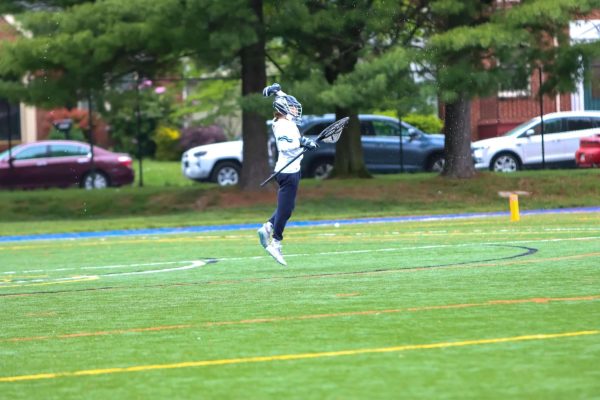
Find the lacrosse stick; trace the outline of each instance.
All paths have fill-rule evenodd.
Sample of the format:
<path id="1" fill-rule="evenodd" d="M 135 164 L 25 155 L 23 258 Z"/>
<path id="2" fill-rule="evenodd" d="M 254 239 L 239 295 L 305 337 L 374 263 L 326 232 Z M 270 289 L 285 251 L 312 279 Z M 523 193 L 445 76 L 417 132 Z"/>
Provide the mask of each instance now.
<path id="1" fill-rule="evenodd" d="M 330 125 L 321 132 L 315 140 L 317 142 L 332 143 L 336 143 L 339 139 L 341 135 L 343 130 L 349 121 L 349 116 L 339 120 Z M 268 183 L 276 177 L 286 168 L 301 156 L 308 151 L 308 148 L 304 148 L 300 153 L 291 160 L 283 167 L 278 171 L 275 172 L 259 185 L 262 187 Z"/>

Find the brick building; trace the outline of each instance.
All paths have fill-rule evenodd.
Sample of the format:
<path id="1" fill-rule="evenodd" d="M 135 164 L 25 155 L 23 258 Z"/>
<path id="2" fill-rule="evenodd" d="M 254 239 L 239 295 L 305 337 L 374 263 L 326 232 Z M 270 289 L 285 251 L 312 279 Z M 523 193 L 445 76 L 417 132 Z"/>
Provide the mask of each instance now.
<path id="1" fill-rule="evenodd" d="M 540 86 L 540 79 L 544 79 L 543 69 L 537 69 L 530 78 L 528 88 L 524 90 L 511 90 L 498 92 L 496 96 L 474 99 L 472 103 L 471 118 L 472 141 L 501 135 L 517 125 L 541 114 L 561 111 L 592 110 L 600 110 L 600 60 L 594 60 L 586 67 L 590 69 L 587 79 L 577 83 L 577 88 L 574 93 L 551 96 L 545 96 L 541 99 L 536 95 Z M 569 28 L 569 34 L 572 41 L 593 41 L 600 40 L 600 9 L 586 16 L 571 22 Z"/>

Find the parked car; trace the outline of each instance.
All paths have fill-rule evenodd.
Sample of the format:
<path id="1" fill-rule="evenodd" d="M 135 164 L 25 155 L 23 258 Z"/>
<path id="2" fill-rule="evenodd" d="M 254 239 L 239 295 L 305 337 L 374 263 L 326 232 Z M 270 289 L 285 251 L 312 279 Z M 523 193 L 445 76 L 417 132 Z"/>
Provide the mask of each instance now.
<path id="1" fill-rule="evenodd" d="M 575 159 L 578 166 L 583 168 L 596 167 L 600 167 L 600 134 L 597 135 L 580 139 L 580 146 L 575 155 Z"/>
<path id="2" fill-rule="evenodd" d="M 92 161 L 90 145 L 82 142 L 63 140 L 49 140 L 20 145 L 0 153 L 0 188 L 40 188 L 77 186 L 88 189 L 131 184 L 134 179 L 134 172 L 132 168 L 132 159 L 128 154 L 115 153 L 94 145 L 94 164 L 92 169 Z"/>
<path id="3" fill-rule="evenodd" d="M 182 163 L 182 172 L 185 177 L 201 182 L 208 181 L 217 183 L 221 186 L 235 185 L 239 182 L 242 163 L 243 140 L 238 140 L 198 146 L 190 149 L 183 153 L 181 161 Z"/>
<path id="4" fill-rule="evenodd" d="M 368 170 L 373 173 L 396 173 L 402 170 L 410 172 L 425 171 L 440 172 L 444 165 L 444 135 L 424 133 L 415 127 L 403 121 L 401 125 L 399 120 L 387 116 L 360 114 L 359 117 L 364 160 Z M 335 158 L 335 144 L 320 143 L 318 149 L 306 153 L 302 162 L 302 172 L 303 176 L 319 178 L 326 178 L 332 171 Z M 303 135 L 315 138 L 322 130 L 335 121 L 335 114 L 303 117 L 303 122 L 299 129 Z M 402 143 L 402 157 L 399 155 Z"/>
<path id="5" fill-rule="evenodd" d="M 500 172 L 511 172 L 526 168 L 533 168 L 542 165 L 542 139 L 541 130 L 542 120 L 539 116 L 516 127 L 500 137 L 493 138 L 477 141 L 471 145 L 476 169 L 487 169 Z M 578 148 L 580 139 L 600 132 L 600 111 L 573 111 L 546 114 L 543 118 L 544 132 L 544 162 L 550 166 L 575 166 L 575 154 Z"/>
<path id="6" fill-rule="evenodd" d="M 398 119 L 373 115 L 359 115 L 360 120 L 364 158 L 368 170 L 377 173 L 399 172 L 402 168 L 406 171 L 441 171 L 444 164 L 444 136 L 439 134 L 427 134 L 403 121 L 401 129 Z M 195 147 L 182 154 L 182 172 L 184 176 L 197 181 L 211 181 L 222 185 L 234 185 L 238 183 L 241 169 L 243 142 L 240 140 Z M 322 143 L 318 149 L 305 154 L 302 164 L 302 176 L 307 177 L 326 178 L 332 170 L 335 156 L 335 145 Z M 318 116 L 303 116 L 303 123 L 298 127 L 302 135 L 315 136 L 335 120 L 335 115 L 327 114 Z M 269 147 L 270 162 L 273 167 L 277 153 L 274 140 L 270 134 Z M 400 150 L 400 131 L 402 131 L 403 165 L 401 165 Z M 266 121 L 270 131 L 271 121 Z"/>

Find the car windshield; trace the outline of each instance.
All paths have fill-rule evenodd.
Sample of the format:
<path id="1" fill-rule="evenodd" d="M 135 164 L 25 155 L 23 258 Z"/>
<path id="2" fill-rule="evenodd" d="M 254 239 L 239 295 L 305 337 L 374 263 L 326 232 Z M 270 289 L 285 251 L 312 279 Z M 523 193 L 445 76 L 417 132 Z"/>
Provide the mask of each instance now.
<path id="1" fill-rule="evenodd" d="M 523 132 L 524 129 L 530 125 L 531 125 L 539 120 L 539 116 L 529 120 L 515 127 L 502 135 L 503 136 L 514 136 L 519 134 Z"/>

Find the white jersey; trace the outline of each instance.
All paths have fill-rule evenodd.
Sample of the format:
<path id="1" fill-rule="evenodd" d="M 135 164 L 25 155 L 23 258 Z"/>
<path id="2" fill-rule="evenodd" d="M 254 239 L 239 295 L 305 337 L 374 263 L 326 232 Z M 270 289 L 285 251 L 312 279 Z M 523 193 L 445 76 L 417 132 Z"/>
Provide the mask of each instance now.
<path id="1" fill-rule="evenodd" d="M 275 168 L 276 172 L 280 170 L 297 155 L 302 152 L 300 144 L 301 135 L 296 124 L 288 119 L 281 118 L 275 120 L 272 126 L 278 151 L 278 159 Z M 282 173 L 295 173 L 300 171 L 300 166 L 303 156 L 298 157 L 298 158 L 282 171 Z"/>

